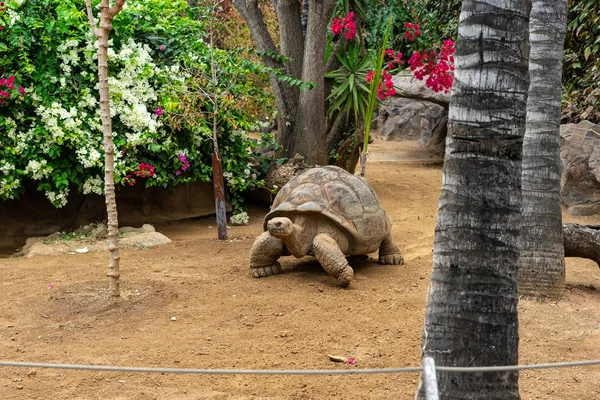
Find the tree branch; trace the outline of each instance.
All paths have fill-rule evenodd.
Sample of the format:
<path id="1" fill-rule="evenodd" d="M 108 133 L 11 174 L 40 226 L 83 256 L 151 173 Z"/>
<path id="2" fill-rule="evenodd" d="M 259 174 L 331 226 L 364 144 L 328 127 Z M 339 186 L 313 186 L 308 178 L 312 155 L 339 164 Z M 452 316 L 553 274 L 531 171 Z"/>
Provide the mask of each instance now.
<path id="1" fill-rule="evenodd" d="M 111 19 L 115 17 L 122 9 L 124 5 L 126 0 L 116 0 L 115 5 L 109 9 L 109 13 L 111 17 Z"/>
<path id="2" fill-rule="evenodd" d="M 565 257 L 578 257 L 590 259 L 594 261 L 600 266 L 600 226 L 587 225 L 583 225 L 568 223 L 570 224 L 563 224 L 564 245 L 565 253 Z"/>
<path id="3" fill-rule="evenodd" d="M 258 7 L 257 0 L 233 0 L 233 4 L 246 23 L 259 50 L 265 52 L 273 52 L 278 53 L 277 49 L 264 21 L 264 16 Z M 264 62 L 270 67 L 283 69 L 284 67 L 281 63 L 277 62 L 270 57 L 263 57 Z"/>
<path id="4" fill-rule="evenodd" d="M 90 25 L 90 27 L 91 31 L 94 36 L 94 37 L 98 38 L 98 34 L 96 28 L 96 23 L 94 18 L 92 9 L 91 2 L 90 0 L 85 0 L 87 14 Z"/>

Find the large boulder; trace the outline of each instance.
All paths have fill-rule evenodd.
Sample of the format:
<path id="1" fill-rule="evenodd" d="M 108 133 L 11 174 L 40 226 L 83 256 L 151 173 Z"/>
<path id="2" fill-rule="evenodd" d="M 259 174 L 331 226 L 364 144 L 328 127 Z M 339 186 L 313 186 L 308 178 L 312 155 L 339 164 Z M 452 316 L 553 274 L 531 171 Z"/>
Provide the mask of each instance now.
<path id="1" fill-rule="evenodd" d="M 425 83 L 415 78 L 409 73 L 403 72 L 393 77 L 394 84 L 397 89 L 397 94 L 385 101 L 381 108 L 378 120 L 378 138 L 385 140 L 416 140 L 420 145 L 441 155 L 444 151 L 450 94 L 437 93 L 426 87 Z"/>
<path id="2" fill-rule="evenodd" d="M 600 126 L 587 121 L 583 121 L 577 124 L 566 124 L 561 126 L 561 160 L 562 164 L 561 185 L 561 200 L 568 207 L 568 211 L 574 215 L 589 215 L 600 214 Z"/>
<path id="3" fill-rule="evenodd" d="M 387 101 L 384 107 L 380 112 L 379 121 L 379 129 L 377 137 L 385 141 L 392 140 L 416 140 L 418 144 L 439 154 L 443 154 L 445 140 L 447 129 L 447 120 L 448 116 L 447 109 L 438 104 L 423 100 L 399 97 L 393 97 Z"/>
<path id="4" fill-rule="evenodd" d="M 397 94 L 399 96 L 424 100 L 442 105 L 447 109 L 450 101 L 450 93 L 435 92 L 426 86 L 425 82 L 417 79 L 409 71 L 402 71 L 393 77 L 394 86 L 398 89 Z"/>

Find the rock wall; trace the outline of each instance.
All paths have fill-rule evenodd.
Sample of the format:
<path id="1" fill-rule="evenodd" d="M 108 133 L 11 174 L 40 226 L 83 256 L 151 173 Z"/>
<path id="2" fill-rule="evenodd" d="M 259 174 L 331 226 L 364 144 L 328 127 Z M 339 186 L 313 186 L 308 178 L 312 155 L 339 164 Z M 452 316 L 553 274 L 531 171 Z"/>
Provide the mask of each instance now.
<path id="1" fill-rule="evenodd" d="M 583 121 L 577 124 L 566 124 L 561 126 L 561 160 L 562 164 L 561 183 L 561 200 L 568 208 L 569 213 L 576 215 L 589 215 L 600 214 L 600 126 L 587 121 Z"/>
<path id="2" fill-rule="evenodd" d="M 25 241 L 28 237 L 43 236 L 59 231 L 67 231 L 87 224 L 106 220 L 106 210 L 103 196 L 93 195 L 71 194 L 67 205 L 59 209 L 55 208 L 45 197 L 43 193 L 36 191 L 36 185 L 32 181 L 26 185 L 24 195 L 18 200 L 0 201 L 0 249 L 13 250 L 24 245 Z M 166 189 L 153 187 L 146 190 L 141 184 L 131 187 L 120 187 L 117 193 L 117 206 L 120 225 L 140 226 L 146 223 L 158 223 L 215 214 L 214 191 L 211 183 L 197 181 L 193 183 L 175 187 L 171 192 Z M 229 203 L 227 210 L 232 211 Z"/>
<path id="3" fill-rule="evenodd" d="M 445 140 L 447 130 L 448 110 L 450 98 L 449 94 L 437 93 L 426 87 L 425 83 L 416 79 L 412 75 L 403 72 L 393 77 L 393 82 L 397 89 L 397 95 L 387 100 L 381 107 L 377 125 L 379 130 L 377 136 L 380 140 L 416 140 L 422 146 L 440 155 L 444 154 Z"/>

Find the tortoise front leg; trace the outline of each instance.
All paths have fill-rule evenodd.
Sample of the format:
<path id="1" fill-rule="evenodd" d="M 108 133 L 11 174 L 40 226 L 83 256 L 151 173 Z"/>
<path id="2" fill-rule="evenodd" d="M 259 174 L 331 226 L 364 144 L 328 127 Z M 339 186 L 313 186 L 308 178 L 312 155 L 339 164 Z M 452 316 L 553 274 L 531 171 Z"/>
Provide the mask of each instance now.
<path id="1" fill-rule="evenodd" d="M 250 267 L 252 271 L 252 275 L 256 278 L 264 277 L 281 273 L 281 268 L 280 263 L 276 261 L 282 256 L 286 254 L 286 250 L 285 246 L 281 240 L 270 235 L 269 232 L 264 232 L 256 239 L 251 249 L 250 258 Z"/>
<path id="2" fill-rule="evenodd" d="M 379 251 L 379 264 L 396 265 L 403 264 L 404 260 L 397 245 L 395 243 L 392 238 L 391 233 L 389 233 L 383 241 L 380 246 Z"/>
<path id="3" fill-rule="evenodd" d="M 316 258 L 325 270 L 336 278 L 341 286 L 345 287 L 349 285 L 353 277 L 353 270 L 349 265 L 344 254 L 343 253 L 335 240 L 327 234 L 322 233 L 315 236 L 312 247 L 314 254 Z"/>

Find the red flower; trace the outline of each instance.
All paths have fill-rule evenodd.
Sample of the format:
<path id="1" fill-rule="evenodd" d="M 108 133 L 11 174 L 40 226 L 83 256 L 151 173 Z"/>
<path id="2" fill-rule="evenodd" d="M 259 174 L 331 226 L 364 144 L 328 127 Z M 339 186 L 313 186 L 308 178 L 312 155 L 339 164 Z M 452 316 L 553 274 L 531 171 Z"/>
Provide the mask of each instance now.
<path id="1" fill-rule="evenodd" d="M 403 24 L 406 29 L 405 36 L 406 39 L 410 41 L 414 41 L 415 37 L 420 35 L 421 33 L 420 29 L 419 28 L 419 24 L 416 23 L 414 24 L 407 22 Z"/>
<path id="2" fill-rule="evenodd" d="M 332 33 L 335 35 L 341 34 L 344 28 L 344 25 L 339 18 L 334 18 L 332 23 L 331 26 Z"/>
<path id="3" fill-rule="evenodd" d="M 454 59 L 455 48 L 453 40 L 445 40 L 441 46 L 429 48 L 425 50 L 421 53 L 415 52 L 409 60 L 410 69 L 415 77 L 420 80 L 426 79 L 426 86 L 437 92 L 441 92 L 448 93 L 453 83 Z"/>
<path id="4" fill-rule="evenodd" d="M 331 25 L 331 30 L 334 35 L 338 35 L 344 33 L 345 38 L 348 40 L 353 40 L 356 36 L 356 24 L 354 20 L 354 13 L 349 12 L 346 17 L 341 18 L 343 19 L 334 18 Z"/>
<path id="5" fill-rule="evenodd" d="M 154 177 L 155 173 L 154 167 L 149 164 L 145 163 L 140 163 L 138 167 L 138 170 L 133 172 L 135 175 L 143 178 Z"/>

